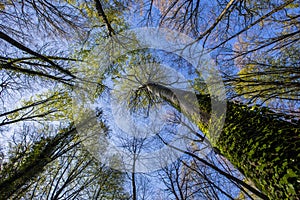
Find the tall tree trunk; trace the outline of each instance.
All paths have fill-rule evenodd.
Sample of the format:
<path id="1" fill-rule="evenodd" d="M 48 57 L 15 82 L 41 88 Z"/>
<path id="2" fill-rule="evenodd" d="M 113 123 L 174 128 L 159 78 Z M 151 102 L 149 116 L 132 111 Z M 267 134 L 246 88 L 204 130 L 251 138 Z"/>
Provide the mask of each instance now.
<path id="1" fill-rule="evenodd" d="M 215 141 L 211 141 L 212 145 L 216 148 L 236 167 L 248 178 L 252 180 L 256 186 L 258 188 L 271 199 L 300 199 L 299 193 L 300 189 L 300 129 L 299 122 L 296 124 L 281 120 L 272 116 L 267 108 L 249 107 L 245 105 L 227 102 L 227 109 L 225 122 L 220 135 Z M 198 102 L 192 102 L 191 97 L 196 94 L 192 92 L 175 89 L 171 89 L 158 84 L 150 83 L 144 86 L 151 93 L 167 101 L 184 114 L 197 125 L 210 140 L 214 139 L 209 130 L 209 124 L 211 113 L 211 98 L 206 95 L 196 95 Z"/>

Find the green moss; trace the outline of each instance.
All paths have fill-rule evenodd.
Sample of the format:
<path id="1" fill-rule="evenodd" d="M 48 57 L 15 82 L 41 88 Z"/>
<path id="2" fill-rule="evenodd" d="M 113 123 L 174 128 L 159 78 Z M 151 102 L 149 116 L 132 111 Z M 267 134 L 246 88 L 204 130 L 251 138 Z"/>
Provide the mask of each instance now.
<path id="1" fill-rule="evenodd" d="M 229 159 L 244 175 L 252 180 L 259 189 L 271 199 L 298 199 L 297 194 L 300 190 L 300 184 L 296 181 L 300 181 L 300 158 L 299 154 L 300 150 L 300 135 L 299 126 L 280 120 L 274 118 L 266 113 L 267 108 L 259 109 L 260 108 L 247 107 L 231 103 L 228 104 L 226 123 L 222 133 L 216 145 L 220 149 L 221 153 Z"/>

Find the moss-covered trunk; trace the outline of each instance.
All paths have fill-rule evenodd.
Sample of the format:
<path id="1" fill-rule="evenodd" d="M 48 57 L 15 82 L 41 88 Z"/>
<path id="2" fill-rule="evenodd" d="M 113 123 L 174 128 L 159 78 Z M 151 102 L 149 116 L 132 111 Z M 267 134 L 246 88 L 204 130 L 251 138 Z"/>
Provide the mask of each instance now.
<path id="1" fill-rule="evenodd" d="M 245 105 L 227 102 L 227 109 L 225 122 L 221 132 L 217 140 L 212 142 L 213 146 L 219 149 L 223 155 L 247 177 L 252 180 L 259 189 L 271 199 L 300 199 L 299 195 L 300 191 L 300 131 L 299 122 L 296 124 L 277 119 L 272 115 L 268 113 L 268 108 L 249 107 Z M 193 121 L 207 136 L 211 141 L 214 136 L 210 134 L 208 126 L 211 113 L 211 99 L 206 95 L 196 95 L 197 105 L 191 101 L 192 92 L 175 90 L 156 84 L 148 84 L 147 87 L 152 94 L 159 96 L 167 101 Z M 196 105 L 198 108 L 191 108 Z"/>

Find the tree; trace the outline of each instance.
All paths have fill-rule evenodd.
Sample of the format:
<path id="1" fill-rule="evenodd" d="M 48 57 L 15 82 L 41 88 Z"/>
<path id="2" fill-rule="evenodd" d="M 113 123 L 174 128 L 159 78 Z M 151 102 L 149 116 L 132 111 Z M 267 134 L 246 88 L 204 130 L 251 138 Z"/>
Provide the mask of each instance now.
<path id="1" fill-rule="evenodd" d="M 23 191 L 26 184 L 40 173 L 41 173 L 46 165 L 58 157 L 62 155 L 62 152 L 66 151 L 65 146 L 69 143 L 74 139 L 76 129 L 71 128 L 53 138 L 49 137 L 36 143 L 29 147 L 25 148 L 21 155 L 16 155 L 16 157 L 12 157 L 11 160 L 1 172 L 1 198 L 5 199 L 10 197 Z M 76 146 L 76 142 L 72 145 Z M 19 165 L 15 166 L 17 162 Z"/>
<path id="2" fill-rule="evenodd" d="M 192 91 L 178 89 L 168 82 L 168 78 L 172 77 L 171 72 L 157 71 L 153 65 L 149 71 L 147 64 L 140 63 L 135 67 L 130 65 L 125 73 L 124 77 L 119 77 L 124 83 L 127 82 L 132 86 L 123 85 L 123 91 L 129 105 L 137 105 L 145 109 L 144 103 L 154 105 L 163 101 L 167 102 L 196 124 L 210 142 L 213 147 L 224 156 L 248 178 L 253 181 L 257 188 L 263 192 L 263 194 L 250 188 L 258 196 L 265 199 L 270 198 L 296 198 L 298 189 L 297 180 L 299 168 L 298 161 L 298 153 L 299 149 L 295 148 L 299 143 L 299 129 L 298 124 L 291 123 L 277 118 L 268 108 L 256 106 L 251 107 L 246 105 L 232 102 L 227 102 L 227 115 L 226 120 L 224 114 L 217 116 L 217 120 L 225 120 L 225 124 L 223 128 L 219 126 L 216 122 L 212 112 L 212 102 L 218 105 L 226 105 L 225 102 L 221 101 L 216 97 L 207 95 L 200 92 L 197 95 Z M 221 132 L 220 137 L 216 138 L 214 134 L 219 128 Z M 179 78 L 173 77 L 176 81 L 181 82 Z M 194 102 L 192 97 L 196 95 L 196 102 Z M 219 172 L 226 176 L 222 171 L 215 168 Z M 130 60 L 135 60 L 131 56 Z M 176 150 L 181 151 L 177 147 Z M 184 152 L 191 156 L 188 152 Z M 200 160 L 206 164 L 207 162 Z M 169 81 L 174 84 L 175 82 Z"/>
<path id="3" fill-rule="evenodd" d="M 0 187 L 1 185 L 1 199 L 18 198 L 22 197 L 31 199 L 43 197 L 49 199 L 82 197 L 83 198 L 89 197 L 94 199 L 105 198 L 109 199 L 120 198 L 126 198 L 126 195 L 121 184 L 123 177 L 122 173 L 101 164 L 87 152 L 75 128 L 71 127 L 54 134 L 54 136 L 44 137 L 35 133 L 32 126 L 27 126 L 21 131 L 28 131 L 21 133 L 18 137 L 22 137 L 11 150 L 9 159 L 2 169 L 0 174 L 1 178 Z M 48 129 L 46 134 L 50 134 Z M 26 144 L 28 138 L 30 142 Z M 34 137 L 37 137 L 36 142 Z"/>
<path id="4" fill-rule="evenodd" d="M 294 148 L 299 145 L 299 121 L 286 122 L 283 116 L 289 117 L 289 114 L 297 115 L 298 87 L 298 58 L 294 59 L 290 52 L 298 52 L 299 40 L 299 15 L 297 11 L 299 4 L 292 0 L 275 2 L 267 1 L 254 2 L 248 1 L 215 1 L 206 6 L 206 2 L 198 1 L 163 1 L 160 6 L 161 16 L 161 26 L 184 32 L 192 36 L 212 52 L 225 75 L 224 79 L 229 83 L 228 88 L 233 87 L 238 94 L 229 94 L 234 97 L 242 95 L 250 97 L 250 101 L 257 98 L 256 103 L 267 105 L 262 103 L 271 100 L 275 105 L 281 103 L 280 114 L 274 112 L 275 106 L 270 106 L 274 110 L 265 107 L 255 106 L 251 107 L 241 103 L 228 102 L 226 122 L 220 138 L 214 145 L 247 177 L 251 177 L 255 183 L 265 194 L 270 193 L 268 198 L 297 198 L 299 188 L 296 182 L 299 177 L 299 148 Z M 189 96 L 188 92 L 175 90 L 159 83 L 155 84 L 146 82 L 142 88 L 156 96 L 160 96 L 186 115 L 197 124 L 202 131 L 211 139 L 213 138 L 207 130 L 207 124 L 209 124 L 210 109 L 209 98 L 204 95 L 197 95 L 201 117 L 197 118 L 193 110 L 184 105 L 179 108 L 178 98 L 185 95 Z M 287 99 L 293 101 L 293 106 L 289 111 L 285 104 Z M 240 67 L 241 71 L 235 77 L 236 66 Z M 186 104 L 195 105 L 187 100 Z M 216 101 L 213 96 L 211 101 Z M 280 102 L 279 98 L 285 100 Z"/>
<path id="5" fill-rule="evenodd" d="M 117 97 L 123 101 L 118 104 L 125 104 L 122 110 L 126 109 L 125 106 L 132 110 L 133 115 L 141 115 L 149 116 L 148 112 L 162 112 L 160 111 L 156 111 L 156 105 L 165 106 L 164 101 L 174 102 L 170 104 L 180 112 L 186 114 L 190 119 L 193 118 L 194 122 L 198 120 L 203 123 L 201 124 L 203 133 L 208 132 L 208 128 L 210 113 L 206 112 L 206 109 L 210 108 L 210 100 L 207 95 L 203 95 L 204 97 L 198 113 L 197 110 L 198 105 L 192 100 L 197 100 L 197 98 L 192 98 L 195 94 L 192 92 L 174 88 L 188 88 L 188 85 L 176 72 L 163 67 L 158 63 L 150 64 L 145 61 L 143 56 L 139 57 L 139 54 L 134 54 L 127 63 L 129 63 L 122 71 L 115 81 L 117 83 L 116 87 L 121 94 Z M 172 135 L 176 135 L 176 138 L 182 136 L 182 138 L 189 139 L 189 142 L 206 142 L 210 145 L 206 138 L 213 139 L 213 134 L 204 136 L 194 131 L 189 126 L 188 130 L 195 138 L 186 135 L 184 129 L 180 129 L 180 133 L 176 134 L 172 134 L 172 129 L 168 129 L 168 137 L 166 138 L 160 136 L 159 132 L 153 130 L 147 126 L 146 130 L 151 131 L 157 135 L 159 139 L 163 141 L 164 144 L 178 151 L 186 154 L 190 156 L 195 156 L 196 159 L 221 174 L 226 178 L 231 179 L 239 185 L 240 184 L 253 192 L 260 197 L 266 197 L 255 189 L 250 187 L 242 181 L 223 171 L 216 166 L 198 157 L 193 154 L 167 142 Z M 128 118 L 128 117 L 118 113 L 118 116 Z M 182 125 L 187 126 L 182 120 L 179 124 Z M 166 85 L 173 89 L 168 89 L 167 87 L 161 85 Z M 178 98 L 185 102 L 183 103 L 179 102 Z M 139 138 L 144 132 L 139 132 Z M 162 158 L 162 163 L 167 162 Z M 138 65 L 130 64 L 138 62 Z M 154 124 L 154 127 L 158 127 L 158 124 Z M 156 85 L 157 90 L 153 90 Z M 154 111 L 149 111 L 154 108 Z M 131 132 L 134 129 L 130 128 Z M 169 154 L 170 157 L 171 152 Z"/>
<path id="6" fill-rule="evenodd" d="M 256 186 L 271 198 L 296 198 L 299 187 L 297 183 L 299 167 L 298 145 L 299 143 L 299 126 L 276 118 L 267 114 L 268 108 L 248 107 L 245 105 L 228 102 L 227 115 L 224 127 L 218 140 L 212 144 L 215 147 L 234 165 L 247 177 L 248 177 L 254 182 Z M 204 118 L 200 115 L 210 116 L 211 109 L 210 98 L 206 95 L 197 95 L 200 112 L 199 116 L 191 115 L 191 111 L 185 109 L 190 107 L 191 103 L 188 98 L 184 102 L 180 102 L 183 106 L 179 105 L 176 95 L 185 96 L 189 97 L 193 95 L 186 91 L 170 89 L 162 85 L 151 83 L 146 83 L 142 88 L 154 95 L 161 97 L 170 103 L 176 108 L 193 120 L 207 137 L 212 141 L 213 136 L 208 130 L 209 118 Z"/>
<path id="7" fill-rule="evenodd" d="M 52 199 L 66 198 L 71 199 L 77 198 L 84 199 L 86 198 L 91 199 L 126 199 L 126 194 L 123 190 L 122 184 L 124 181 L 124 174 L 100 163 L 94 158 L 91 155 L 84 147 L 82 143 L 71 149 L 63 155 L 59 157 L 46 166 L 44 171 L 35 179 L 25 193 L 24 196 L 31 196 L 31 199 L 39 198 Z"/>
<path id="8" fill-rule="evenodd" d="M 120 147 L 126 152 L 121 157 L 120 170 L 125 172 L 128 178 L 127 182 L 128 181 L 130 185 L 131 192 L 130 199 L 135 200 L 144 199 L 142 200 L 151 199 L 151 185 L 150 180 L 147 176 L 147 173 L 141 172 L 141 168 L 145 168 L 145 172 L 147 168 L 147 160 L 149 157 L 144 152 L 152 148 L 155 143 L 153 138 L 149 137 L 150 130 L 146 131 L 148 133 L 141 133 L 137 127 L 131 127 L 132 132 L 130 137 L 123 132 L 119 135 L 118 143 L 120 143 Z"/>

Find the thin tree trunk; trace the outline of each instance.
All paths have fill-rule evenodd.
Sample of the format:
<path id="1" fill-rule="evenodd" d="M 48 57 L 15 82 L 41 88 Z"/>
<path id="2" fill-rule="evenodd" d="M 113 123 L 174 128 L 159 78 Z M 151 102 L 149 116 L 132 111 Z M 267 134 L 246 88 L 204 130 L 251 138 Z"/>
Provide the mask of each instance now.
<path id="1" fill-rule="evenodd" d="M 104 11 L 101 3 L 100 0 L 94 0 L 96 6 L 96 10 L 97 10 L 99 16 L 103 18 L 105 24 L 106 24 L 109 34 L 110 37 L 114 35 L 115 33 L 114 29 L 112 27 L 110 22 L 109 21 L 107 16 Z"/>
<path id="2" fill-rule="evenodd" d="M 132 200 L 137 200 L 137 192 L 135 176 L 135 172 L 136 158 L 136 154 L 134 153 L 133 163 L 133 167 L 131 175 L 132 177 L 131 176 L 132 182 L 132 189 L 133 191 Z"/>

